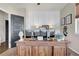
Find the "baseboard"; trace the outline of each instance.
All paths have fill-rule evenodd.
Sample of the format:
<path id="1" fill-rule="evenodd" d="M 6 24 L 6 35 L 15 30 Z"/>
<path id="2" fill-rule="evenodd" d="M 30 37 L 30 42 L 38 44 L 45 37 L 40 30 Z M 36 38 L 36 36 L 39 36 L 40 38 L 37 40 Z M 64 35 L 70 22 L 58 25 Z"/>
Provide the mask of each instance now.
<path id="1" fill-rule="evenodd" d="M 68 56 L 79 56 L 79 52 L 78 52 L 70 47 L 68 47 L 68 51 L 66 52 L 68 52 Z"/>

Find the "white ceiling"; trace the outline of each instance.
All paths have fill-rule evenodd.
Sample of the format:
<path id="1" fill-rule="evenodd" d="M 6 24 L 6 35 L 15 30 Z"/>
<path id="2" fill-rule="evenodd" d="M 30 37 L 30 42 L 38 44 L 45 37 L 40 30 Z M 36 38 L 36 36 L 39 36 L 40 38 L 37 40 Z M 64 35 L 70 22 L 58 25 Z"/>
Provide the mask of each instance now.
<path id="1" fill-rule="evenodd" d="M 67 5 L 67 3 L 40 3 L 40 5 L 38 5 L 35 3 L 3 3 L 1 4 L 0 2 L 0 6 L 7 7 L 14 7 L 21 8 L 25 8 L 29 9 L 27 8 L 33 9 L 46 10 L 62 10 L 60 9 L 64 8 L 65 5 Z"/>

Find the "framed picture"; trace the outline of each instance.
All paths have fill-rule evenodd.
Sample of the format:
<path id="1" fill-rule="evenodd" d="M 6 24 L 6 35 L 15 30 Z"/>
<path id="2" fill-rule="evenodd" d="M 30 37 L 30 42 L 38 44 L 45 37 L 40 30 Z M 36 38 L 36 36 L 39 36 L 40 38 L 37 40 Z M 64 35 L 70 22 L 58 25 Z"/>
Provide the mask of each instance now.
<path id="1" fill-rule="evenodd" d="M 70 14 L 66 16 L 65 19 L 65 25 L 72 24 L 72 14 Z"/>
<path id="2" fill-rule="evenodd" d="M 42 25 L 43 28 L 49 29 L 49 25 Z"/>
<path id="3" fill-rule="evenodd" d="M 65 25 L 65 18 L 64 16 L 61 20 L 61 25 Z"/>

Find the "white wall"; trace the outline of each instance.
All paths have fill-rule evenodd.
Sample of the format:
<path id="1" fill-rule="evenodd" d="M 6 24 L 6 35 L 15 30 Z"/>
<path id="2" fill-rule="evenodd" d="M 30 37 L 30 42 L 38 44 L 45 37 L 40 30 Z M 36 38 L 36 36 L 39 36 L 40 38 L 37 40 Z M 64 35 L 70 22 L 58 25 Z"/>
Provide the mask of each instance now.
<path id="1" fill-rule="evenodd" d="M 35 10 L 30 9 L 26 9 L 26 22 L 25 26 L 26 24 L 26 29 L 31 29 L 33 27 L 31 26 L 37 25 L 41 25 L 39 26 L 44 25 L 60 25 L 60 12 L 57 10 L 43 10 L 33 9 Z"/>
<path id="2" fill-rule="evenodd" d="M 4 4 L 4 6 L 0 6 L 0 10 L 2 10 L 10 14 L 13 14 L 21 16 L 25 16 L 25 9 L 21 8 L 10 7 L 6 7 Z"/>
<path id="3" fill-rule="evenodd" d="M 67 15 L 71 13 L 72 15 L 72 24 L 68 25 L 68 36 L 65 38 L 70 41 L 69 45 L 69 49 L 70 48 L 76 52 L 79 53 L 79 45 L 78 47 L 79 43 L 79 35 L 76 35 L 75 32 L 75 4 L 69 4 L 65 6 L 63 10 L 62 8 L 60 15 L 61 13 L 61 18 L 66 16 Z M 61 32 L 63 27 L 64 26 L 61 26 Z"/>
<path id="4" fill-rule="evenodd" d="M 5 31 L 5 20 L 7 20 L 8 14 L 0 10 L 0 43 L 5 42 L 5 37 L 6 39 L 5 34 L 6 34 Z"/>

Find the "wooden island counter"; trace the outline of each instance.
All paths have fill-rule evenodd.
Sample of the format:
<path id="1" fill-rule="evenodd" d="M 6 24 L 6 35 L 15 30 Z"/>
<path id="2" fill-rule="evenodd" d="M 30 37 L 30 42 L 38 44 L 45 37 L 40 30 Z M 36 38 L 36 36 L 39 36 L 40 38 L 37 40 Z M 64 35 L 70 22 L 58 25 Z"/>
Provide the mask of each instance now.
<path id="1" fill-rule="evenodd" d="M 64 40 L 65 41 L 59 41 L 61 42 L 55 41 L 50 41 L 36 40 L 27 40 L 25 41 L 18 41 L 16 42 L 17 50 L 17 55 L 20 56 L 66 56 L 67 54 L 67 46 L 68 42 Z"/>

